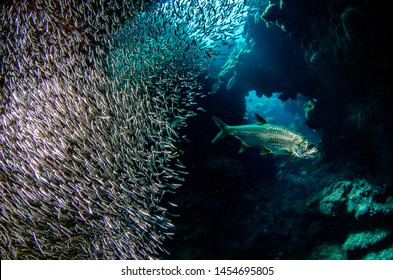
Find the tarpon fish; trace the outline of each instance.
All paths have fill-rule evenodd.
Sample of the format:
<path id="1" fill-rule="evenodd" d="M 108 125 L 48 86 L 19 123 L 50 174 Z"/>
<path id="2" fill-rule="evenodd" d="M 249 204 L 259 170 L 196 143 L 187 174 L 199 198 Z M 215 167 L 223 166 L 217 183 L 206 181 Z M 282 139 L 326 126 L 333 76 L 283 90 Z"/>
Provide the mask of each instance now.
<path id="1" fill-rule="evenodd" d="M 220 131 L 212 141 L 212 143 L 216 143 L 219 140 L 229 135 L 231 135 L 239 139 L 241 144 L 239 152 L 240 153 L 244 152 L 247 148 L 252 147 L 260 149 L 260 154 L 263 155 L 271 153 L 273 154 L 292 155 L 301 158 L 306 159 L 314 157 L 318 153 L 318 149 L 316 145 L 312 143 L 306 138 L 300 134 L 283 126 L 268 124 L 260 115 L 256 114 L 257 123 L 253 124 L 234 126 L 227 125 L 222 121 L 214 116 L 213 119 L 220 130 Z"/>

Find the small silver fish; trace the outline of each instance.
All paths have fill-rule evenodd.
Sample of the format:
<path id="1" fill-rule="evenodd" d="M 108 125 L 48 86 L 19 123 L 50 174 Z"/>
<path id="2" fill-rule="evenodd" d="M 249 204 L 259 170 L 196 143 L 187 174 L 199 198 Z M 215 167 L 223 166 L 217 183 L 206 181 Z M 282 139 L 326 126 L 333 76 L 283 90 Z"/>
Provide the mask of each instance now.
<path id="1" fill-rule="evenodd" d="M 230 79 L 227 84 L 226 89 L 229 90 L 231 89 L 236 82 L 236 78 L 237 74 L 235 70 L 234 73 L 234 74 Z"/>
<path id="2" fill-rule="evenodd" d="M 285 127 L 277 125 L 269 124 L 259 115 L 255 114 L 258 123 L 248 125 L 230 126 L 227 125 L 219 119 L 215 117 L 212 118 L 220 129 L 220 131 L 212 141 L 214 143 L 230 134 L 240 140 L 241 144 L 239 152 L 240 153 L 244 152 L 247 148 L 252 147 L 260 149 L 260 154 L 263 155 L 271 153 L 273 154 L 292 155 L 301 158 L 306 159 L 315 157 L 319 151 L 316 145 L 311 143 L 307 138 L 296 132 Z"/>
<path id="3" fill-rule="evenodd" d="M 212 88 L 211 92 L 213 93 L 217 93 L 217 92 L 220 88 L 220 86 L 222 82 L 222 80 L 221 82 L 219 78 L 218 78 L 216 83 L 212 86 Z"/>

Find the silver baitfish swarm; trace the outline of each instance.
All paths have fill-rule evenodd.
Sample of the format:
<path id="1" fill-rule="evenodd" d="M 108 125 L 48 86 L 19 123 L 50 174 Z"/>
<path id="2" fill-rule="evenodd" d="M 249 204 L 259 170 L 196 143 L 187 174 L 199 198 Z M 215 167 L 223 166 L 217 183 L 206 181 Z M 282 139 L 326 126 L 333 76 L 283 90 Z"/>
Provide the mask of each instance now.
<path id="1" fill-rule="evenodd" d="M 2 259 L 144 259 L 155 258 L 165 250 L 162 245 L 165 239 L 173 230 L 166 208 L 162 200 L 164 194 L 178 188 L 183 180 L 184 167 L 178 160 L 179 152 L 176 147 L 178 131 L 194 113 L 198 91 L 202 88 L 196 79 L 206 68 L 209 61 L 217 54 L 214 46 L 201 44 L 197 37 L 207 36 L 213 27 L 221 29 L 219 41 L 231 37 L 231 23 L 222 20 L 224 12 L 235 12 L 245 7 L 230 0 L 220 15 L 212 3 L 210 8 L 202 1 L 174 1 L 161 6 L 147 1 L 81 1 L 21 0 L 0 6 L 0 52 L 1 56 L 0 79 L 0 181 L 1 193 L 0 250 Z M 207 22 L 209 26 L 189 25 L 191 17 L 194 23 Z"/>

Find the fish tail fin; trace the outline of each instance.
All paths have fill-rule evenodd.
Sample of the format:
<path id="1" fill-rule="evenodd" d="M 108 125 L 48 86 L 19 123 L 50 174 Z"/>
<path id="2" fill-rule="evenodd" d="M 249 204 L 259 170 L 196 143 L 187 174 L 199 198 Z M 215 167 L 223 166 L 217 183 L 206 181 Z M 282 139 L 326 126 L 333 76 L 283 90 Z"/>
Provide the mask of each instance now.
<path id="1" fill-rule="evenodd" d="M 224 122 L 217 118 L 213 116 L 213 119 L 217 126 L 220 130 L 216 136 L 212 141 L 212 143 L 216 143 L 217 141 L 222 139 L 228 135 L 226 131 L 228 126 Z"/>

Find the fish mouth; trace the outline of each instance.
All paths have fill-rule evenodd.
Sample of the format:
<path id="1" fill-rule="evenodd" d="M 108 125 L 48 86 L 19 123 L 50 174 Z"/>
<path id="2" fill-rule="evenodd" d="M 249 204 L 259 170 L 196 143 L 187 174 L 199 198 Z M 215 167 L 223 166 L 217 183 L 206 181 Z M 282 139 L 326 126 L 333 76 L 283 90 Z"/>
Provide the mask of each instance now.
<path id="1" fill-rule="evenodd" d="M 316 157 L 320 152 L 320 151 L 317 147 L 313 147 L 313 148 L 305 150 L 306 151 L 297 154 L 297 155 L 299 158 L 308 159 Z"/>
<path id="2" fill-rule="evenodd" d="M 316 148 L 311 149 L 313 150 L 308 151 L 304 154 L 304 158 L 309 159 L 309 158 L 313 158 L 320 154 L 320 150 L 319 149 L 315 147 Z"/>
<path id="3" fill-rule="evenodd" d="M 312 144 L 308 144 L 303 146 L 294 147 L 292 151 L 294 156 L 304 159 L 308 159 L 313 158 L 319 154 L 320 152 L 319 148 L 316 145 Z"/>

